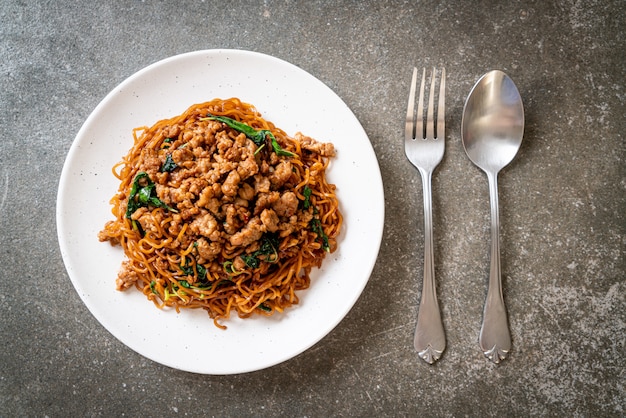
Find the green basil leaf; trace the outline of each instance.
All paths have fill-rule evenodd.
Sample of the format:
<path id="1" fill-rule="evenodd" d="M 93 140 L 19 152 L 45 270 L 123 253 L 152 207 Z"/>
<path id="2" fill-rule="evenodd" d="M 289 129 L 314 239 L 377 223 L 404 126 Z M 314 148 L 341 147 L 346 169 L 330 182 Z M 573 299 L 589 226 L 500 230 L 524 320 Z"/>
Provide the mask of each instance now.
<path id="1" fill-rule="evenodd" d="M 172 212 L 177 213 L 176 209 L 170 207 L 160 200 L 156 195 L 156 186 L 145 172 L 139 172 L 135 177 L 131 190 L 127 206 L 126 217 L 130 219 L 133 213 L 138 209 L 142 207 L 148 207 L 151 205 L 157 207 L 164 208 Z"/>
<path id="2" fill-rule="evenodd" d="M 303 205 L 303 209 L 307 210 L 308 209 L 310 208 L 311 204 L 310 197 L 312 193 L 312 189 L 309 187 L 305 185 L 302 192 L 304 197 Z"/>
<path id="3" fill-rule="evenodd" d="M 166 159 L 162 166 L 160 170 L 162 172 L 171 172 L 178 167 L 176 163 L 173 160 L 172 155 L 168 153 L 166 156 Z"/>
<path id="4" fill-rule="evenodd" d="M 311 230 L 317 234 L 322 243 L 322 247 L 326 253 L 330 251 L 329 239 L 323 229 L 320 219 L 315 218 L 310 221 Z"/>
<path id="5" fill-rule="evenodd" d="M 225 116 L 218 116 L 209 114 L 206 119 L 211 120 L 216 120 L 224 123 L 228 126 L 244 134 L 258 146 L 262 146 L 265 142 L 267 136 L 269 136 L 272 147 L 275 153 L 280 156 L 292 157 L 296 155 L 289 151 L 284 150 L 278 143 L 274 135 L 268 130 L 257 130 L 242 122 L 240 122 Z"/>

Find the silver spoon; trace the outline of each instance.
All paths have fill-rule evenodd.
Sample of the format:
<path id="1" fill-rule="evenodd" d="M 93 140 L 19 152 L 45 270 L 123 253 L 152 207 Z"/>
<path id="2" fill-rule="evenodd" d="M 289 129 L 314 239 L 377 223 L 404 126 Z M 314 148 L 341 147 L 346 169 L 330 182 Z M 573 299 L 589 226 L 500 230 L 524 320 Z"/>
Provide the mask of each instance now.
<path id="1" fill-rule="evenodd" d="M 524 112 L 521 96 L 513 81 L 503 71 L 495 70 L 487 73 L 478 80 L 470 92 L 465 104 L 462 119 L 462 142 L 469 159 L 486 173 L 489 183 L 491 210 L 491 261 L 488 291 L 484 309 L 483 320 L 479 341 L 485 356 L 495 363 L 505 359 L 512 346 L 505 305 L 502 294 L 500 257 L 497 176 L 500 170 L 512 161 L 522 142 L 524 126 Z"/>

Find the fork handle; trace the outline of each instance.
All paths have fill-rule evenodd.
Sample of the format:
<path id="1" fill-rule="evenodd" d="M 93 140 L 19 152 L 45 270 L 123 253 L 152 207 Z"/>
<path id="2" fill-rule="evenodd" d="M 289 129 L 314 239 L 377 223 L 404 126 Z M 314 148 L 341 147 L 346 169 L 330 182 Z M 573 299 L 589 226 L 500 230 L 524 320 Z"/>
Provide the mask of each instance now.
<path id="1" fill-rule="evenodd" d="M 431 171 L 420 170 L 422 178 L 424 202 L 424 235 L 425 239 L 424 252 L 424 273 L 422 291 L 414 340 L 414 345 L 420 357 L 430 365 L 439 359 L 445 348 L 445 334 L 436 295 L 433 242 L 431 175 Z"/>

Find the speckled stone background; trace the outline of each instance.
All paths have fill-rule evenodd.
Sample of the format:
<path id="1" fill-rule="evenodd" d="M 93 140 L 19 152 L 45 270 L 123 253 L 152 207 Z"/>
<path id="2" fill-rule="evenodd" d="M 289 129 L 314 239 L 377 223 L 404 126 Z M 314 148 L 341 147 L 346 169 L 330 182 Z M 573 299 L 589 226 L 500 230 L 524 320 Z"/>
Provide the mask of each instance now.
<path id="1" fill-rule="evenodd" d="M 626 336 L 625 269 L 626 183 L 625 129 L 626 9 L 623 1 L 280 1 L 182 2 L 128 1 L 4 1 L 0 2 L 0 222 L 2 281 L 0 296 L 0 416 L 279 416 L 302 417 L 353 416 L 625 416 L 625 343 Z M 55 197 L 65 156 L 83 121 L 111 89 L 139 69 L 171 55 L 207 48 L 247 49 L 276 56 L 303 68 L 331 87 L 352 109 L 367 132 L 377 154 L 385 188 L 386 223 L 380 253 L 368 286 L 350 313 L 326 338 L 294 359 L 263 371 L 231 376 L 203 376 L 173 370 L 141 357 L 113 337 L 93 318 L 72 287 L 60 256 L 55 227 Z M 517 159 L 500 174 L 502 270 L 513 340 L 511 357 L 497 366 L 486 361 L 477 345 L 489 263 L 489 203 L 486 176 L 464 156 L 459 131 L 464 99 L 477 78 L 490 69 L 502 69 L 514 79 L 523 97 L 526 114 L 525 138 Z M 433 367 L 419 361 L 411 345 L 421 287 L 423 235 L 421 183 L 416 170 L 404 159 L 403 122 L 412 66 L 447 66 L 447 154 L 434 176 L 434 194 L 437 289 L 447 333 L 447 351 Z"/>

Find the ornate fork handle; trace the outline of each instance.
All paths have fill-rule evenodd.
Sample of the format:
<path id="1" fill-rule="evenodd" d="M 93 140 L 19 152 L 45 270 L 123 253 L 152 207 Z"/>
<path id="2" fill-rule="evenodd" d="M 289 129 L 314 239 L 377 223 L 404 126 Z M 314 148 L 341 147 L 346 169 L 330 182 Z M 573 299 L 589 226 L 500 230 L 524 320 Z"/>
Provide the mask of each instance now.
<path id="1" fill-rule="evenodd" d="M 430 364 L 438 360 L 445 349 L 445 334 L 436 295 L 434 260 L 433 242 L 431 176 L 432 172 L 420 169 L 423 187 L 424 205 L 424 234 L 425 238 L 424 253 L 424 273 L 421 300 L 419 306 L 417 323 L 414 340 L 415 349 L 423 360 Z"/>

